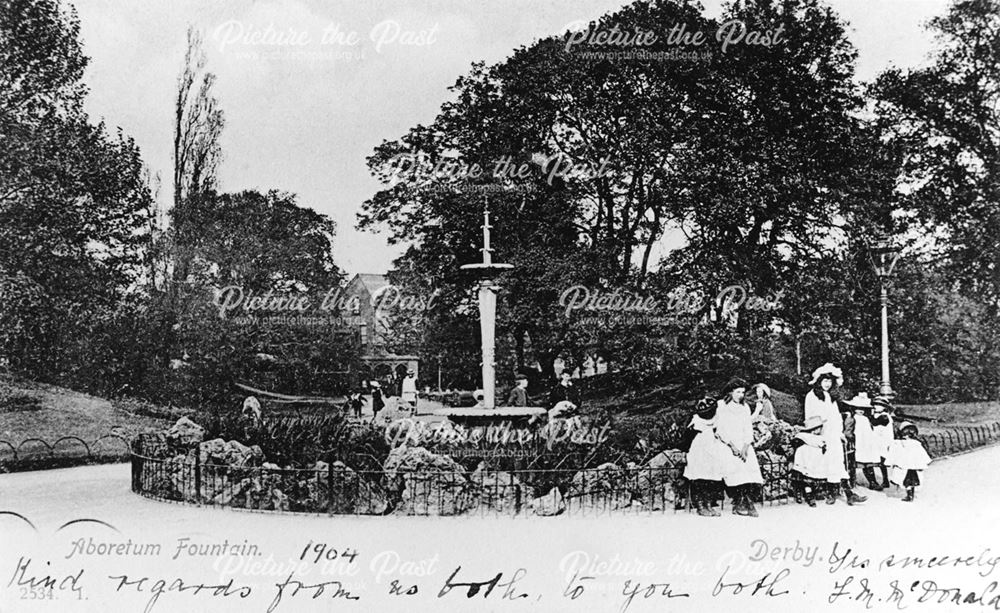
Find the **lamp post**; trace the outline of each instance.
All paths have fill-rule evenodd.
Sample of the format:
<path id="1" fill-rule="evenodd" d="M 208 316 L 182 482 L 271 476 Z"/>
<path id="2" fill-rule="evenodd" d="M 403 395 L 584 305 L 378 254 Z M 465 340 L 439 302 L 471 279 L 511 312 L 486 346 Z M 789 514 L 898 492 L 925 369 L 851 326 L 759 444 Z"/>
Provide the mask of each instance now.
<path id="1" fill-rule="evenodd" d="M 891 397 L 895 395 L 890 383 L 887 304 L 888 306 L 888 289 L 887 285 L 900 254 L 900 249 L 886 240 L 882 240 L 870 249 L 870 255 L 874 269 L 880 285 L 881 315 L 881 375 L 880 394 Z"/>

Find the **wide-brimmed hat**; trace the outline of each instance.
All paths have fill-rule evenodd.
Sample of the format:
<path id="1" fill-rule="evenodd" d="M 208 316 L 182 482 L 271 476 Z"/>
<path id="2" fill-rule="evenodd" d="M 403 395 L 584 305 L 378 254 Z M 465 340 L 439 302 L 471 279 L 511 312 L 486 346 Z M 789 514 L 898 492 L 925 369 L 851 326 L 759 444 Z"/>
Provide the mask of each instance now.
<path id="1" fill-rule="evenodd" d="M 822 377 L 827 376 L 831 377 L 836 383 L 839 386 L 843 384 L 843 377 L 842 370 L 831 363 L 827 363 L 813 371 L 809 385 L 815 385 Z"/>
<path id="2" fill-rule="evenodd" d="M 527 381 L 528 379 L 527 375 L 526 375 L 522 373 L 517 373 L 514 378 L 516 382 L 517 381 L 523 380 Z"/>
<path id="3" fill-rule="evenodd" d="M 873 408 L 885 410 L 894 411 L 894 408 L 889 397 L 882 395 L 878 395 L 872 401 Z"/>
<path id="4" fill-rule="evenodd" d="M 866 392 L 860 392 L 851 399 L 843 401 L 843 404 L 847 405 L 851 409 L 855 410 L 862 409 L 870 409 L 873 407 L 872 400 Z"/>
<path id="5" fill-rule="evenodd" d="M 722 395 L 724 396 L 730 394 L 734 390 L 738 388 L 747 388 L 748 386 L 747 382 L 743 379 L 738 377 L 734 377 L 729 380 L 725 385 L 722 390 Z"/>
<path id="6" fill-rule="evenodd" d="M 913 436 L 917 436 L 918 432 L 917 426 L 912 423 L 908 421 L 905 421 L 900 424 L 899 432 L 904 435 L 908 431 L 912 431 Z"/>
<path id="7" fill-rule="evenodd" d="M 809 432 L 822 427 L 825 423 L 824 419 L 817 415 L 813 415 L 806 419 L 805 420 L 803 425 L 799 427 L 799 432 Z"/>
<path id="8" fill-rule="evenodd" d="M 717 404 L 716 400 L 710 397 L 705 397 L 700 400 L 695 407 L 694 411 L 697 416 L 704 418 L 711 418 L 715 413 L 717 409 Z"/>
<path id="9" fill-rule="evenodd" d="M 381 386 L 379 382 L 374 380 L 369 382 L 371 387 L 380 388 Z"/>
<path id="10" fill-rule="evenodd" d="M 754 391 L 760 389 L 764 391 L 765 397 L 770 398 L 772 394 L 769 386 L 763 383 L 758 383 L 753 386 Z"/>

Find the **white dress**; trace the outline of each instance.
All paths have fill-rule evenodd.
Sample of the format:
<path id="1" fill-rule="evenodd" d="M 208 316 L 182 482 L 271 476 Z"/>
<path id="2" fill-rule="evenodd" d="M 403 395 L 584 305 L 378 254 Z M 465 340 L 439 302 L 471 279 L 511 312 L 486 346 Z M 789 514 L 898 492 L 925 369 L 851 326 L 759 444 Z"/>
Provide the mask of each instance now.
<path id="1" fill-rule="evenodd" d="M 866 415 L 856 415 L 855 420 L 855 458 L 857 463 L 862 464 L 879 464 L 884 454 L 883 448 L 884 442 L 875 432 L 869 419 Z"/>
<path id="2" fill-rule="evenodd" d="M 695 415 L 692 419 L 690 427 L 698 431 L 686 456 L 686 463 L 683 476 L 691 481 L 696 479 L 719 481 L 723 479 L 723 469 L 728 455 L 731 455 L 728 448 L 715 437 L 715 419 L 705 419 Z"/>
<path id="3" fill-rule="evenodd" d="M 873 430 L 878 440 L 878 446 L 881 458 L 886 458 L 894 441 L 894 431 L 892 415 L 887 413 L 879 413 L 889 418 L 888 425 L 881 426 L 874 426 Z"/>
<path id="4" fill-rule="evenodd" d="M 819 398 L 811 390 L 805 397 L 805 420 L 816 415 L 824 421 L 821 435 L 827 446 L 827 450 L 824 456 L 824 467 L 823 474 L 817 478 L 824 479 L 830 483 L 839 483 L 848 477 L 845 465 L 844 447 L 841 438 L 843 434 L 843 423 L 836 403 L 828 392 L 823 392 L 824 399 Z"/>
<path id="5" fill-rule="evenodd" d="M 403 401 L 411 403 L 417 403 L 417 397 L 416 378 L 407 377 L 403 379 L 401 387 L 401 397 Z"/>
<path id="6" fill-rule="evenodd" d="M 800 433 L 795 437 L 805 443 L 796 448 L 791 469 L 797 471 L 810 478 L 817 479 L 825 479 L 826 463 L 823 446 L 824 440 L 820 434 Z"/>
<path id="7" fill-rule="evenodd" d="M 718 407 L 715 420 L 716 424 L 716 432 L 722 441 L 729 444 L 737 449 L 747 446 L 747 460 L 742 460 L 729 449 L 725 450 L 727 454 L 723 467 L 723 480 L 727 486 L 734 486 L 746 484 L 762 484 L 763 480 L 755 451 L 752 445 L 754 436 L 750 409 L 746 404 L 720 401 Z"/>
<path id="8" fill-rule="evenodd" d="M 917 470 L 919 475 L 930 464 L 930 458 L 920 441 L 913 439 L 901 439 L 893 441 L 886 458 L 886 465 L 890 467 L 890 480 L 894 483 L 902 485 L 908 470 Z"/>

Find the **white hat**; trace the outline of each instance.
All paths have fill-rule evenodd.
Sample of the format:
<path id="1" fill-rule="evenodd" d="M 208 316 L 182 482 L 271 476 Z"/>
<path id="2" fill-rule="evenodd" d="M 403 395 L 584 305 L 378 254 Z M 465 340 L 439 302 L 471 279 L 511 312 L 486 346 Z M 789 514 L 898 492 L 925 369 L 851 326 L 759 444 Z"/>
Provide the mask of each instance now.
<path id="1" fill-rule="evenodd" d="M 822 375 L 830 375 L 834 377 L 838 386 L 843 385 L 843 379 L 842 370 L 831 363 L 827 363 L 816 369 L 812 374 L 812 378 L 809 385 L 815 385 Z"/>
<path id="2" fill-rule="evenodd" d="M 845 404 L 850 405 L 851 409 L 862 408 L 871 408 L 873 407 L 871 399 L 866 392 L 861 392 L 851 399 L 846 401 Z"/>
<path id="3" fill-rule="evenodd" d="M 770 398 L 772 394 L 771 390 L 768 385 L 763 383 L 759 383 L 753 386 L 754 389 L 762 389 L 766 397 Z"/>
<path id="4" fill-rule="evenodd" d="M 380 383 L 377 381 L 373 380 L 369 383 L 371 387 L 380 388 Z"/>

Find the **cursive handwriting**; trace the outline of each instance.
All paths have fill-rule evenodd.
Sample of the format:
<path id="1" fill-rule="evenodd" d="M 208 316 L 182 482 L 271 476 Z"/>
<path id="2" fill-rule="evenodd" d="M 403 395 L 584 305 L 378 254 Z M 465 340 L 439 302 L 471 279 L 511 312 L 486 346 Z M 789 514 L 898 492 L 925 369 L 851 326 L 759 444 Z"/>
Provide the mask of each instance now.
<path id="1" fill-rule="evenodd" d="M 669 599 L 687 597 L 691 595 L 687 593 L 674 593 L 669 583 L 654 583 L 644 586 L 639 582 L 635 581 L 633 586 L 632 580 L 625 580 L 622 593 L 625 597 L 624 603 L 620 609 L 620 613 L 625 613 L 631 604 L 636 595 L 642 593 L 644 600 L 657 596 L 664 597 Z"/>
<path id="2" fill-rule="evenodd" d="M 136 592 L 145 592 L 143 585 L 149 580 L 148 591 L 151 595 L 144 609 L 144 613 L 149 613 L 163 594 L 167 592 L 174 592 L 182 593 L 193 591 L 195 595 L 202 595 L 203 590 L 210 597 L 226 597 L 237 595 L 242 599 L 247 598 L 253 590 L 248 586 L 244 586 L 234 589 L 232 578 L 225 584 L 209 585 L 202 583 L 195 583 L 187 584 L 181 578 L 176 578 L 169 582 L 165 579 L 152 580 L 148 576 L 133 580 L 126 575 L 108 576 L 109 579 L 118 581 L 116 593 L 127 587 L 134 587 Z"/>
<path id="3" fill-rule="evenodd" d="M 307 585 L 298 580 L 294 580 L 294 573 L 288 575 L 284 582 L 275 584 L 277 588 L 277 593 L 267 609 L 267 613 L 272 613 L 278 606 L 282 600 L 286 588 L 293 588 L 289 595 L 291 597 L 296 597 L 301 590 L 313 590 L 312 599 L 316 599 L 324 593 L 329 588 L 331 592 L 331 598 L 337 599 L 337 598 L 357 601 L 360 597 L 356 596 L 345 590 L 342 582 L 337 580 L 332 580 L 311 585 Z"/>
<path id="4" fill-rule="evenodd" d="M 528 597 L 528 594 L 523 592 L 519 593 L 515 590 L 515 586 L 527 573 L 526 569 L 522 568 L 517 569 L 509 581 L 503 583 L 499 582 L 503 575 L 500 571 L 491 579 L 479 582 L 458 582 L 454 581 L 461 569 L 459 565 L 448 578 L 438 594 L 438 598 L 442 598 L 453 589 L 461 587 L 466 588 L 466 598 L 473 598 L 483 589 L 483 598 L 487 598 L 497 588 L 504 588 L 503 600 L 516 600 Z"/>
<path id="5" fill-rule="evenodd" d="M 14 571 L 7 585 L 9 587 L 15 586 L 28 588 L 32 590 L 39 588 L 64 591 L 68 590 L 76 594 L 78 598 L 82 598 L 82 587 L 79 583 L 85 570 L 81 569 L 75 574 L 68 574 L 59 578 L 48 575 L 40 577 L 28 574 L 32 559 L 20 557 Z"/>
<path id="6" fill-rule="evenodd" d="M 755 596 L 762 592 L 766 596 L 774 597 L 789 594 L 788 590 L 780 591 L 775 591 L 777 584 L 787 578 L 790 574 L 790 569 L 786 568 L 781 570 L 772 577 L 771 573 L 767 573 L 758 580 L 745 583 L 737 581 L 730 583 L 725 583 L 726 576 L 731 569 L 728 565 L 718 580 L 712 594 L 714 596 L 718 596 L 724 592 L 728 591 L 733 595 L 741 594 L 745 590 L 752 588 L 748 595 Z"/>

